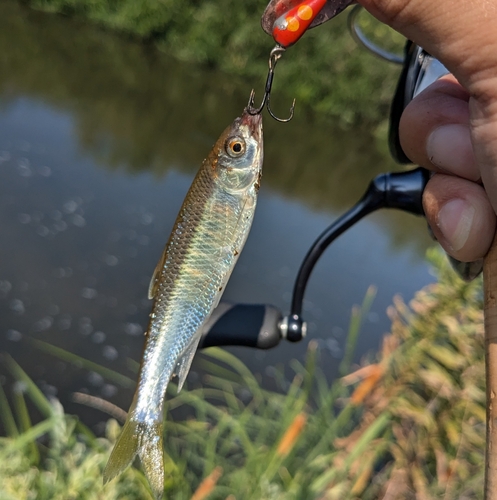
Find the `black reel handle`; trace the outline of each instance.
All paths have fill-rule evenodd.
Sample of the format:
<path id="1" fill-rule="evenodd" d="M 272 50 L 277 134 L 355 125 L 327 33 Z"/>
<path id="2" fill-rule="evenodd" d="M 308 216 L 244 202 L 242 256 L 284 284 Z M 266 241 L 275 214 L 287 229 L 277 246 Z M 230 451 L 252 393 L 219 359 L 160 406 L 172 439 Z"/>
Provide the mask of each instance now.
<path id="1" fill-rule="evenodd" d="M 204 328 L 199 346 L 201 348 L 216 346 L 243 346 L 261 349 L 267 349 L 277 346 L 281 339 L 280 325 L 282 318 L 282 312 L 274 306 L 262 304 L 241 304 L 221 303 L 214 311 Z"/>

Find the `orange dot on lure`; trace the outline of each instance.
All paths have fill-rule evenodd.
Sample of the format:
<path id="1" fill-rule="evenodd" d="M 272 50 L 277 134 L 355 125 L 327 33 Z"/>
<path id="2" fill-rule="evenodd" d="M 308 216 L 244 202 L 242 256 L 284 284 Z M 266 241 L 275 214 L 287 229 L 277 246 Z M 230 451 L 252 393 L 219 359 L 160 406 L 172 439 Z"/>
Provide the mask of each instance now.
<path id="1" fill-rule="evenodd" d="M 305 0 L 282 15 L 274 22 L 272 33 L 273 37 L 278 44 L 284 48 L 288 47 L 298 41 L 324 6 L 327 0 Z"/>

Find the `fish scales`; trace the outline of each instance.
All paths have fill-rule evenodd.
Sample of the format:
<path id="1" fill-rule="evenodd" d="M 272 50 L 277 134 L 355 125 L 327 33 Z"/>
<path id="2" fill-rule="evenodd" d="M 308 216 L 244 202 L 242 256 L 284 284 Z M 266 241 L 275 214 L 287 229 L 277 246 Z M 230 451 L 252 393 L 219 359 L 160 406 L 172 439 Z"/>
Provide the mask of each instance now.
<path id="1" fill-rule="evenodd" d="M 237 233 L 244 235 L 247 231 L 245 227 L 251 220 L 255 202 L 245 203 L 237 196 L 216 189 L 215 181 L 202 169 L 193 183 L 176 223 L 166 250 L 167 258 L 161 273 L 164 277 L 159 284 L 148 331 L 149 342 L 155 341 L 154 345 L 148 344 L 144 359 L 141 385 L 146 386 L 157 373 L 156 362 L 161 368 L 160 378 L 151 395 L 149 390 L 139 392 L 137 408 L 143 408 L 146 413 L 150 407 L 149 398 L 159 398 L 162 405 L 164 391 L 176 364 L 175 360 L 191 341 L 191 333 L 196 332 L 210 312 L 225 276 L 236 257 L 236 247 L 240 247 L 243 243 Z M 172 331 L 173 335 L 160 335 L 166 331 Z M 246 217 L 241 217 L 242 209 L 246 211 Z M 143 394 L 143 403 L 139 397 Z M 246 209 L 249 203 L 251 210 Z M 242 226 L 238 223 L 242 218 Z M 171 352 L 178 354 L 171 356 Z"/>
<path id="2" fill-rule="evenodd" d="M 138 453 L 154 495 L 158 498 L 162 497 L 164 478 L 162 439 L 163 401 L 170 378 L 176 372 L 179 377 L 179 391 L 185 380 L 198 344 L 203 326 L 218 303 L 250 230 L 256 205 L 263 159 L 262 119 L 260 115 L 251 115 L 246 110 L 221 135 L 195 177 L 183 203 L 162 256 L 152 278 L 149 295 L 154 301 L 147 332 L 137 389 L 122 432 L 112 452 L 104 473 L 104 483 L 125 469 Z"/>

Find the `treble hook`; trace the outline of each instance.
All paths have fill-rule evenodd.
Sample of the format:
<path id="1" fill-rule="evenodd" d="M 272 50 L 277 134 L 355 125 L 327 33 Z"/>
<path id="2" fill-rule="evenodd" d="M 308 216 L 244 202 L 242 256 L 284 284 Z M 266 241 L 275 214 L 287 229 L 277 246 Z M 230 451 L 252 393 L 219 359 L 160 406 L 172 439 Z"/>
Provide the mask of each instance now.
<path id="1" fill-rule="evenodd" d="M 285 48 L 277 44 L 270 52 L 269 63 L 269 69 L 265 86 L 265 91 L 261 105 L 257 108 L 254 108 L 254 101 L 255 93 L 252 89 L 247 108 L 248 113 L 252 115 L 260 114 L 265 106 L 266 106 L 269 113 L 274 119 L 280 122 L 288 122 L 293 118 L 295 105 L 295 98 L 293 101 L 290 111 L 290 116 L 285 119 L 278 118 L 272 111 L 270 105 L 270 96 L 274 75 L 274 71 L 277 63 L 285 51 Z"/>

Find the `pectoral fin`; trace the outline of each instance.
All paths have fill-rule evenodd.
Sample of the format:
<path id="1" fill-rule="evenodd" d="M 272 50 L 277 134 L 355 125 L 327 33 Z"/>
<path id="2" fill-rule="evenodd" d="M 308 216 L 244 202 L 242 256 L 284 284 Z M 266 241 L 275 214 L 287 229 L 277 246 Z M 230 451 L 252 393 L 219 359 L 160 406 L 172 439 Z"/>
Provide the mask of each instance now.
<path id="1" fill-rule="evenodd" d="M 160 275 L 164 266 L 166 258 L 166 251 L 164 251 L 155 268 L 149 285 L 148 294 L 148 299 L 153 299 L 157 293 L 159 282 Z"/>

